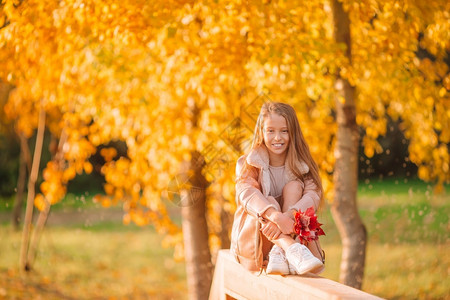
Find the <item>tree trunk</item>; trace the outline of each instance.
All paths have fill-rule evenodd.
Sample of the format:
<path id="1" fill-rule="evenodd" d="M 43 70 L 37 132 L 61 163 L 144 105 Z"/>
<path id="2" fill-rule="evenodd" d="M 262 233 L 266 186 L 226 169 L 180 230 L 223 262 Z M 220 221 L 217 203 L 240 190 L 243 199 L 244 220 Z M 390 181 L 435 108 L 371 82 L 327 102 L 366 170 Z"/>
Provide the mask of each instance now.
<path id="1" fill-rule="evenodd" d="M 51 204 L 45 197 L 45 206 L 43 210 L 39 214 L 38 220 L 36 221 L 36 225 L 28 252 L 27 261 L 29 268 L 32 268 L 34 261 L 36 257 L 37 250 L 41 236 L 50 212 Z M 63 128 L 59 141 L 58 145 L 53 148 L 55 149 L 50 149 L 50 152 L 53 153 L 53 160 L 57 163 L 59 168 L 62 169 L 64 168 L 64 164 L 63 147 L 67 139 L 67 135 L 65 130 Z M 52 136 L 53 143 L 56 144 L 56 140 L 54 136 Z"/>
<path id="2" fill-rule="evenodd" d="M 31 158 L 26 137 L 19 133 L 20 145 L 21 152 L 20 155 L 20 162 L 18 179 L 17 188 L 17 192 L 12 214 L 12 225 L 14 230 L 19 230 L 19 227 L 21 218 L 23 202 L 23 198 L 25 190 L 25 185 L 28 173 L 31 169 Z"/>
<path id="3" fill-rule="evenodd" d="M 187 279 L 189 299 L 192 300 L 197 299 L 201 300 L 208 299 L 209 292 L 212 279 L 212 267 L 210 250 L 209 245 L 209 237 L 206 218 L 206 192 L 207 182 L 201 172 L 203 165 L 201 162 L 201 157 L 198 152 L 194 152 L 186 174 L 194 174 L 189 178 L 187 178 L 188 188 L 182 190 L 182 226 L 184 241 L 186 268 Z"/>
<path id="4" fill-rule="evenodd" d="M 30 236 L 32 219 L 34 202 L 35 194 L 35 185 L 39 171 L 39 168 L 42 150 L 44 136 L 45 124 L 45 110 L 41 107 L 39 114 L 39 118 L 37 134 L 34 154 L 32 166 L 28 183 L 28 191 L 27 200 L 26 211 L 23 230 L 21 247 L 20 254 L 20 266 L 21 270 L 29 271 L 30 267 L 27 261 L 27 255 Z"/>
<path id="5" fill-rule="evenodd" d="M 332 206 L 332 213 L 342 239 L 343 247 L 340 275 L 340 281 L 344 284 L 361 289 L 364 271 L 367 234 L 358 212 L 356 199 L 357 195 L 358 173 L 358 156 L 359 136 L 358 127 L 356 123 L 355 92 L 355 88 L 350 85 L 348 81 L 337 75 L 336 82 L 336 108 L 338 131 L 335 151 L 336 161 L 333 177 L 335 196 Z M 351 63 L 351 52 L 350 19 L 339 1 L 333 0 L 334 33 L 336 42 L 346 44 L 347 48 L 346 55 Z"/>
<path id="6" fill-rule="evenodd" d="M 219 195 L 221 203 L 220 217 L 221 223 L 221 230 L 219 236 L 220 236 L 221 246 L 222 249 L 229 249 L 231 244 L 230 235 L 229 231 L 232 225 L 233 217 L 226 209 L 225 211 L 225 205 L 226 199 L 221 195 Z"/>
<path id="7" fill-rule="evenodd" d="M 31 270 L 33 267 L 34 262 L 39 242 L 45 225 L 49 214 L 51 205 L 48 201 L 49 200 L 45 199 L 45 206 L 44 208 L 39 214 L 38 220 L 36 222 L 36 226 L 33 233 L 27 257 L 27 268 Z"/>
<path id="8" fill-rule="evenodd" d="M 26 149 L 23 148 L 22 139 L 24 139 L 26 144 L 26 138 L 18 134 L 21 147 L 20 161 L 18 178 L 17 185 L 17 191 L 12 214 L 11 218 L 13 230 L 18 230 L 20 222 L 22 205 L 23 201 L 23 196 L 25 187 L 27 167 L 26 163 L 28 162 L 23 155 L 25 155 L 24 150 L 28 150 L 28 146 Z M 8 101 L 10 93 L 14 88 L 14 86 L 1 80 L 0 81 L 0 110 L 3 110 L 4 106 Z M 13 124 L 9 124 L 3 111 L 0 111 L 0 127 L 4 127 L 5 131 L 4 133 L 8 136 L 12 136 L 16 137 Z M 31 162 L 29 166 L 28 170 L 30 170 Z"/>

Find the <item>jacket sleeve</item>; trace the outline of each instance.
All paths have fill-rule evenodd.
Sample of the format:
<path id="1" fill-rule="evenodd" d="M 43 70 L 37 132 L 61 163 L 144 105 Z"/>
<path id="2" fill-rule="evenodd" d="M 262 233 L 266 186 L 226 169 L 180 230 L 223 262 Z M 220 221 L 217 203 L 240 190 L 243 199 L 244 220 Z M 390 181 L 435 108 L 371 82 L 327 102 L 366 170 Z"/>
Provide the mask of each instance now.
<path id="1" fill-rule="evenodd" d="M 312 206 L 313 206 L 316 212 L 318 208 L 320 203 L 320 198 L 321 198 L 319 190 L 314 182 L 312 178 L 309 178 L 307 176 L 304 182 L 304 189 L 302 197 L 297 203 L 290 207 L 290 209 L 294 209 L 298 211 L 300 209 L 303 211 Z"/>
<path id="2" fill-rule="evenodd" d="M 238 161 L 236 167 L 236 200 L 243 208 L 247 213 L 257 218 L 262 215 L 265 211 L 271 207 L 272 207 L 280 212 L 280 207 L 271 202 L 262 194 L 260 185 L 258 181 L 258 170 L 255 168 L 251 168 L 250 170 L 246 170 L 243 174 L 241 174 L 245 159 L 245 156 L 242 156 Z"/>

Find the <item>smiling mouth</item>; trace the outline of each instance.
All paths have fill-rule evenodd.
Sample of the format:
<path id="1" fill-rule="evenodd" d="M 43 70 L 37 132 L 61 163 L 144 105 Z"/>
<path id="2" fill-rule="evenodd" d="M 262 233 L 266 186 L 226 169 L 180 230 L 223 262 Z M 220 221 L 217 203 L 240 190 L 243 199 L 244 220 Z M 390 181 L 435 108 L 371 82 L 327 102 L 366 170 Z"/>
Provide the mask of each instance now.
<path id="1" fill-rule="evenodd" d="M 283 143 L 275 143 L 277 144 L 272 144 L 272 146 L 277 147 L 281 147 L 285 144 Z"/>

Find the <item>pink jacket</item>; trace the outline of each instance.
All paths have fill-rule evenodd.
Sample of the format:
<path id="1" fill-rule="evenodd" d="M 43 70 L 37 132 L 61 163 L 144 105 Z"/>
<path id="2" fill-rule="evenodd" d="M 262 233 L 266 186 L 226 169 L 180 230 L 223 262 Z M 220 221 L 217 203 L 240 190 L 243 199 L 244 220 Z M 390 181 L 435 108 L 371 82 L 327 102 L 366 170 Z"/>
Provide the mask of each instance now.
<path id="1" fill-rule="evenodd" d="M 239 262 L 251 271 L 259 271 L 263 265 L 263 258 L 267 256 L 267 253 L 262 253 L 263 245 L 263 239 L 260 230 L 260 225 L 259 218 L 268 208 L 272 207 L 281 212 L 279 204 L 269 201 L 267 198 L 270 192 L 269 157 L 266 147 L 263 145 L 253 150 L 247 155 L 241 156 L 238 160 L 236 167 L 236 195 L 237 209 L 234 216 L 231 238 L 231 251 Z M 292 208 L 297 210 L 306 204 L 309 206 L 313 205 L 317 209 L 320 201 L 320 197 L 317 191 L 317 187 L 313 180 L 307 178 L 303 183 L 303 196 Z M 285 167 L 286 181 L 298 180 L 286 163 Z M 251 168 L 249 172 L 240 178 L 242 168 L 245 160 L 250 165 L 257 169 Z M 298 168 L 305 176 L 309 171 L 307 163 L 298 161 Z"/>

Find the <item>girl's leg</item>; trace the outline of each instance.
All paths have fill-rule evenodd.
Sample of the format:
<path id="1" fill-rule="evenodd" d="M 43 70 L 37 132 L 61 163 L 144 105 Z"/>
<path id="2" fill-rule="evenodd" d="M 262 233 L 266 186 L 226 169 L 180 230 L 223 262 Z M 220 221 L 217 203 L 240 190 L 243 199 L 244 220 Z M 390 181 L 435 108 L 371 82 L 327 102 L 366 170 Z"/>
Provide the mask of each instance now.
<path id="1" fill-rule="evenodd" d="M 272 240 L 273 243 L 281 248 L 285 251 L 293 244 L 296 243 L 294 239 L 289 235 L 283 234 L 281 234 L 276 240 Z"/>
<path id="2" fill-rule="evenodd" d="M 310 271 L 314 272 L 323 269 L 323 265 L 321 261 L 317 259 L 317 255 L 311 253 L 309 249 L 305 246 L 301 245 L 289 235 L 281 234 L 277 240 L 272 240 L 273 243 L 284 250 L 286 257 L 289 262 L 289 268 L 291 273 L 303 274 Z M 291 181 L 287 183 L 283 189 L 283 195 L 282 212 L 286 212 L 301 199 L 303 192 L 303 184 L 299 181 Z"/>
<path id="3" fill-rule="evenodd" d="M 263 241 L 262 248 L 264 256 L 265 256 L 268 254 L 272 247 L 274 243 L 274 240 L 268 240 L 266 236 L 262 235 L 263 237 Z M 275 198 L 271 196 L 270 196 L 268 197 L 267 198 L 268 202 L 275 206 L 275 207 L 277 211 L 281 211 L 280 205 L 279 204 Z"/>
<path id="4" fill-rule="evenodd" d="M 288 182 L 284 187 L 283 190 L 283 203 L 281 211 L 285 212 L 301 198 L 303 191 L 303 187 L 301 182 L 296 180 Z M 285 234 L 281 234 L 276 240 L 271 240 L 271 242 L 286 251 L 292 244 L 296 243 L 294 239 L 289 235 Z M 278 203 L 273 197 L 269 196 L 267 200 L 279 208 Z"/>
<path id="5" fill-rule="evenodd" d="M 295 204 L 301 199 L 303 191 L 303 186 L 301 182 L 294 180 L 296 181 L 291 181 L 287 183 L 283 189 L 283 197 L 284 203 L 283 201 L 282 211 L 285 212 L 293 205 Z M 319 241 L 315 241 L 310 243 L 308 247 L 312 254 L 319 259 L 323 261 L 323 253 L 321 253 L 321 249 Z M 315 204 L 311 204 L 308 200 L 300 205 L 300 210 L 304 211 L 309 207 Z M 286 245 L 290 246 L 292 243 L 284 238 L 280 244 Z M 280 246 L 286 251 L 287 248 L 284 248 L 284 246 Z M 274 243 L 278 245 L 275 241 Z"/>
<path id="6" fill-rule="evenodd" d="M 303 194 L 303 185 L 300 181 L 295 180 L 288 182 L 284 187 L 282 192 L 283 194 L 283 199 L 282 212 L 285 212 L 289 210 L 289 208 L 296 204 L 301 198 Z"/>
<path id="7" fill-rule="evenodd" d="M 288 235 L 282 234 L 275 240 L 268 240 L 265 235 L 262 236 L 263 240 L 262 248 L 265 258 L 268 253 L 268 264 L 266 270 L 268 274 L 275 274 L 286 275 L 290 273 L 289 265 L 286 259 L 285 252 L 284 250 L 289 248 L 289 246 L 293 244 L 294 240 Z M 277 201 L 273 197 L 269 196 L 267 200 L 275 206 L 277 211 L 282 211 Z"/>

